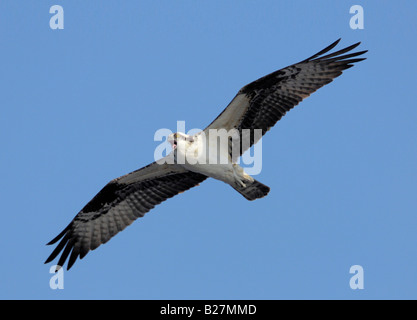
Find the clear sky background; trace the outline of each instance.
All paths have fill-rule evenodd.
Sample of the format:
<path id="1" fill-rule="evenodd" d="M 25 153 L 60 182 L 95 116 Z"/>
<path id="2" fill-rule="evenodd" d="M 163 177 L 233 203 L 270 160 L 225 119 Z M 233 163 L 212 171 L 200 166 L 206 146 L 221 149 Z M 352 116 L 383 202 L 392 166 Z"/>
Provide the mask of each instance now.
<path id="1" fill-rule="evenodd" d="M 236 1 L 19 1 L 5 0 L 0 2 L 0 84 L 0 177 L 1 216 L 0 231 L 0 299 L 408 299 L 417 299 L 417 107 L 415 99 L 417 88 L 417 3 L 413 1 Z M 107 243 L 77 262 L 69 272 L 64 271 L 64 290 L 50 290 L 50 265 L 42 264 L 54 248 L 44 245 L 58 234 L 87 202 L 110 180 L 153 162 L 154 149 L 161 143 L 153 139 L 156 129 L 167 128 L 176 131 L 177 120 L 186 120 L 186 128 L 204 128 L 220 113 L 242 86 L 266 74 L 309 57 L 341 37 L 339 49 L 362 40 L 359 50 L 368 50 L 367 58 L 290 111 L 263 139 L 263 170 L 255 178 L 272 188 L 267 198 L 249 202 L 227 185 L 213 179 L 158 206 Z M 349 25 L 351 6 L 362 3 L 364 10 L 364 30 L 352 30 Z M 49 8 L 56 3 L 64 8 L 64 30 L 51 30 Z M 364 290 L 352 290 L 349 285 L 351 265 L 361 265 L 364 270 Z"/>

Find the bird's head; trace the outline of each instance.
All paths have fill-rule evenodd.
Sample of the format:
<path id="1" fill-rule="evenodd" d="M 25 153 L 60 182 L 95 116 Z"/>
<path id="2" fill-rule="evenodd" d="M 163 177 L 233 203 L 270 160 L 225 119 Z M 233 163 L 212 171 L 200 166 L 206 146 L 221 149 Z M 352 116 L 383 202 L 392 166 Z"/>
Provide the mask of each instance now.
<path id="1" fill-rule="evenodd" d="M 171 145 L 174 151 L 179 145 L 180 145 L 184 143 L 185 142 L 193 142 L 193 138 L 190 136 L 186 134 L 180 132 L 176 132 L 169 135 L 167 140 Z"/>

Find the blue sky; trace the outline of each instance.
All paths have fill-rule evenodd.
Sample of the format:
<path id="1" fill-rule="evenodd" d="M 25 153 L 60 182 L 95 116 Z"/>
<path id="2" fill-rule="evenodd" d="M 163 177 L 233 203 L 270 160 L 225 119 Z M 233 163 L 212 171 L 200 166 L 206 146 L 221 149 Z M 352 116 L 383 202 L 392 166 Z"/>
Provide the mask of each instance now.
<path id="1" fill-rule="evenodd" d="M 0 119 L 1 230 L 0 299 L 417 299 L 417 110 L 415 102 L 417 38 L 416 3 L 411 1 L 400 4 L 370 0 L 364 3 L 364 30 L 351 30 L 349 8 L 358 1 L 66 1 L 7 1 L 0 1 L 1 72 Z M 162 127 L 176 131 L 177 120 L 184 120 L 188 129 L 205 127 L 220 113 L 242 86 L 268 73 L 309 57 L 341 37 L 340 48 L 361 41 L 368 58 L 310 97 L 285 116 L 263 139 L 263 170 L 255 178 L 272 188 L 267 198 L 249 202 L 224 183 L 211 180 L 162 204 L 65 272 L 63 290 L 50 290 L 50 265 L 42 264 L 53 248 L 46 245 L 108 181 L 152 162 L 154 149 L 161 143 L 153 140 L 154 132 Z M 49 8 L 57 3 L 64 8 L 64 30 L 51 30 Z M 364 272 L 364 290 L 352 290 L 349 285 L 351 265 L 362 265 Z"/>

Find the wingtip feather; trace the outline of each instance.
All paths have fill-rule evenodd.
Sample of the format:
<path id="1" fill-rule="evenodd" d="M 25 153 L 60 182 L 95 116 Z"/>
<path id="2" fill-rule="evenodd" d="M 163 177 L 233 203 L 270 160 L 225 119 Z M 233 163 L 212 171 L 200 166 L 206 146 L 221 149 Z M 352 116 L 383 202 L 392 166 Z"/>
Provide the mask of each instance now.
<path id="1" fill-rule="evenodd" d="M 341 40 L 341 38 L 339 38 L 339 39 L 335 41 L 325 48 L 312 56 L 308 58 L 301 62 L 306 62 L 313 59 L 318 57 L 331 50 L 335 47 L 337 46 L 337 45 Z"/>
<path id="2" fill-rule="evenodd" d="M 64 238 L 64 236 L 70 228 L 72 224 L 71 222 L 66 228 L 54 238 L 49 242 L 45 245 L 52 245 L 59 241 L 63 236 Z"/>

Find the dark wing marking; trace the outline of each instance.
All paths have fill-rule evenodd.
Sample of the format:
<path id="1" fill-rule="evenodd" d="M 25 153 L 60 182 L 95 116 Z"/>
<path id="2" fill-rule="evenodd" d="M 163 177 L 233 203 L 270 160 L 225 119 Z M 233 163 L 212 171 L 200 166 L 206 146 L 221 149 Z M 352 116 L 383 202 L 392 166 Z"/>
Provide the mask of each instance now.
<path id="1" fill-rule="evenodd" d="M 89 251 L 103 244 L 138 218 L 142 217 L 156 205 L 172 197 L 197 185 L 206 179 L 205 175 L 189 171 L 173 164 L 159 164 L 155 162 L 143 168 L 111 181 L 78 213 L 72 221 L 58 236 L 48 243 L 48 246 L 60 241 L 45 263 L 49 263 L 63 251 L 57 265 L 62 267 L 69 255 L 68 271 L 79 256 L 82 259 Z"/>
<path id="2" fill-rule="evenodd" d="M 339 43 L 340 39 L 318 53 L 305 60 L 269 74 L 243 87 L 222 113 L 205 129 L 206 133 L 208 129 L 219 129 L 223 128 L 227 130 L 238 129 L 242 140 L 242 129 L 250 129 L 250 141 L 245 143 L 240 148 L 240 156 L 256 142 L 290 110 L 300 102 L 321 87 L 331 82 L 337 77 L 341 75 L 343 70 L 350 68 L 355 63 L 367 58 L 354 58 L 368 51 L 362 51 L 349 54 L 345 54 L 358 46 L 360 42 L 328 55 L 322 56 L 332 49 Z M 253 129 L 261 129 L 263 134 L 254 140 Z"/>

